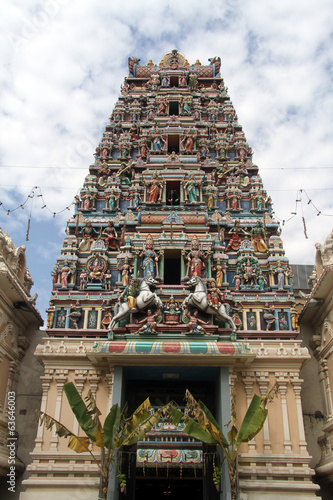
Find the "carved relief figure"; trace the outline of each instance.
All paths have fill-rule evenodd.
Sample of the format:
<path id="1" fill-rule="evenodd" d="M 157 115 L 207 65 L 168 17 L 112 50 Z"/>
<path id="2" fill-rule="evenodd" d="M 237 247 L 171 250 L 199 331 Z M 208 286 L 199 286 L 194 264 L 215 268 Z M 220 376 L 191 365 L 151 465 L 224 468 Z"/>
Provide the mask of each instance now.
<path id="1" fill-rule="evenodd" d="M 111 249 L 114 250 L 119 250 L 119 246 L 117 242 L 117 234 L 116 230 L 113 225 L 113 221 L 112 223 L 111 219 L 108 223 L 108 225 L 105 229 L 102 234 L 102 236 L 105 236 L 105 243 L 106 247 Z"/>
<path id="2" fill-rule="evenodd" d="M 148 235 L 145 244 L 145 246 L 141 252 L 136 253 L 143 259 L 141 267 L 143 270 L 143 276 L 146 277 L 150 276 L 153 278 L 158 275 L 158 271 L 157 264 L 158 266 L 159 255 L 154 251 L 153 244 L 153 240 L 151 236 L 152 235 Z M 155 266 L 156 268 L 156 274 L 155 271 Z"/>
<path id="3" fill-rule="evenodd" d="M 137 325 L 138 324 L 143 324 L 143 326 L 134 333 L 143 333 L 156 334 L 157 332 L 156 330 L 157 324 L 156 320 L 160 314 L 160 309 L 157 309 L 156 313 L 152 315 L 152 310 L 148 308 L 146 318 L 140 321 L 136 320 Z"/>
<path id="4" fill-rule="evenodd" d="M 197 238 L 198 237 L 194 237 L 192 241 L 191 249 L 187 256 L 184 251 L 183 254 L 188 263 L 189 272 L 190 278 L 194 276 L 201 277 L 203 265 L 203 261 L 208 258 L 209 252 L 210 251 L 206 252 L 206 253 L 199 249 L 199 242 Z"/>
<path id="5" fill-rule="evenodd" d="M 152 177 L 153 178 L 149 181 L 144 182 L 148 188 L 147 193 L 147 201 L 149 202 L 156 203 L 161 200 L 161 193 L 163 185 L 164 184 L 160 181 L 159 181 L 157 173 L 155 172 Z"/>
<path id="6" fill-rule="evenodd" d="M 189 307 L 186 307 L 185 312 L 185 314 L 189 320 L 188 327 L 188 333 L 191 334 L 205 334 L 206 332 L 202 326 L 200 325 L 208 325 L 209 321 L 206 322 L 198 318 L 198 312 L 196 309 L 191 315 L 188 308 Z"/>
<path id="7" fill-rule="evenodd" d="M 234 226 L 231 230 L 230 228 L 229 234 L 231 234 L 231 238 L 226 248 L 226 251 L 229 251 L 231 249 L 235 251 L 238 251 L 240 247 L 241 241 L 241 234 L 248 234 L 246 231 L 241 228 L 240 227 L 240 222 L 241 221 L 237 220 L 234 225 Z"/>
<path id="8" fill-rule="evenodd" d="M 123 264 L 118 266 L 118 269 L 121 270 L 121 274 L 122 284 L 124 286 L 129 286 L 129 275 L 131 271 L 132 273 L 132 266 L 129 264 L 128 259 L 126 256 L 124 263 Z"/>
<path id="9" fill-rule="evenodd" d="M 193 173 L 192 173 L 187 181 L 186 181 L 184 186 L 187 200 L 191 203 L 193 203 L 197 202 L 199 194 L 198 189 L 201 184 L 201 182 L 196 180 Z"/>

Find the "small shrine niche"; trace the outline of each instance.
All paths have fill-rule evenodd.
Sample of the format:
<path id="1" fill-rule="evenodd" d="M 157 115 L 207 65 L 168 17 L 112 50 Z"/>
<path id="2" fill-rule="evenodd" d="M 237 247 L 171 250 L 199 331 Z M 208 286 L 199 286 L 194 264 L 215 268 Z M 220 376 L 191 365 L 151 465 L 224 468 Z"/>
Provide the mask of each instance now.
<path id="1" fill-rule="evenodd" d="M 181 283 L 181 250 L 179 249 L 166 249 L 164 252 L 164 285 L 180 285 Z"/>

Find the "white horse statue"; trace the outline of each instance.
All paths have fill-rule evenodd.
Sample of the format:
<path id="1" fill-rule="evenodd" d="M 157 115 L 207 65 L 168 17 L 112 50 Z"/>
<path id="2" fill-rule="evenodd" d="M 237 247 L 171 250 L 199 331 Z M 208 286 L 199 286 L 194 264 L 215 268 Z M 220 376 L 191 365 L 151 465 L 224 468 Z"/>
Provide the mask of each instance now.
<path id="1" fill-rule="evenodd" d="M 210 306 L 208 302 L 207 293 L 207 288 L 205 283 L 199 276 L 194 276 L 187 281 L 188 288 L 194 288 L 194 291 L 187 296 L 183 301 L 182 308 L 184 308 L 189 305 L 190 305 L 202 311 L 202 312 L 216 316 L 218 320 L 228 322 L 232 329 L 233 335 L 236 331 L 236 326 L 234 322 L 231 317 L 227 313 L 226 306 L 222 304 L 219 306 L 218 310 Z"/>
<path id="2" fill-rule="evenodd" d="M 114 316 L 110 322 L 109 331 L 109 338 L 112 338 L 113 329 L 117 323 L 127 317 L 131 312 L 135 313 L 140 311 L 146 308 L 154 305 L 162 309 L 163 305 L 160 299 L 157 294 L 151 291 L 150 287 L 159 284 L 151 275 L 142 279 L 139 286 L 135 305 L 132 309 L 127 302 L 116 303 L 114 311 Z"/>

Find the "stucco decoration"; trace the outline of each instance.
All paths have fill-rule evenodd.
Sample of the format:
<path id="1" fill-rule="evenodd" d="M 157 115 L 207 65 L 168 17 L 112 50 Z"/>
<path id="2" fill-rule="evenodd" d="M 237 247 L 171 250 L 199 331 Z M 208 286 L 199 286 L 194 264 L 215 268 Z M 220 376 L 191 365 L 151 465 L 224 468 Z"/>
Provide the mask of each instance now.
<path id="1" fill-rule="evenodd" d="M 317 243 L 315 244 L 316 250 L 316 257 L 315 259 L 316 263 L 315 265 L 317 273 L 317 278 L 322 274 L 323 269 L 329 265 L 333 265 L 333 229 L 329 235 L 328 235 L 324 244 Z"/>

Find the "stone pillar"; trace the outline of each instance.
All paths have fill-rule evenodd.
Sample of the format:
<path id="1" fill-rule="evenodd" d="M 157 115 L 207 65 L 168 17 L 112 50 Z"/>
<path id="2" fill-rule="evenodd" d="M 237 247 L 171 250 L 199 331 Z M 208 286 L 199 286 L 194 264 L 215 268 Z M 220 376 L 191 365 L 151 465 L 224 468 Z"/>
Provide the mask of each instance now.
<path id="1" fill-rule="evenodd" d="M 326 359 L 322 359 L 320 363 L 321 373 L 323 381 L 324 395 L 326 403 L 327 411 L 327 416 L 330 420 L 333 416 L 332 397 L 332 393 L 330 384 L 329 375 L 327 364 L 327 360 Z"/>
<path id="2" fill-rule="evenodd" d="M 278 385 L 281 398 L 282 416 L 283 429 L 284 439 L 284 452 L 289 454 L 292 450 L 292 444 L 290 438 L 290 433 L 288 413 L 287 403 L 286 396 L 287 389 L 287 385 L 289 381 L 287 373 L 283 372 L 276 373 L 276 377 Z"/>
<path id="3" fill-rule="evenodd" d="M 269 382 L 269 372 L 263 371 L 261 372 L 256 372 L 257 380 L 259 386 L 261 397 L 265 397 L 267 395 Z M 265 421 L 263 429 L 264 433 L 264 453 L 271 454 L 272 452 L 271 447 L 271 443 L 269 433 L 269 424 L 268 420 L 269 416 L 269 412 Z"/>
<path id="4" fill-rule="evenodd" d="M 88 308 L 85 308 L 84 310 L 84 314 L 83 329 L 88 329 L 88 321 L 89 313 L 92 309 L 92 307 Z"/>
<path id="5" fill-rule="evenodd" d="M 97 321 L 97 329 L 101 329 L 102 327 L 101 323 L 102 319 L 102 313 L 103 311 L 101 307 L 99 310 L 98 308 L 97 314 L 98 312 Z"/>
<path id="6" fill-rule="evenodd" d="M 180 185 L 180 205 L 182 205 L 183 204 L 185 200 L 184 199 L 184 182 L 185 181 L 181 180 Z"/>
<path id="7" fill-rule="evenodd" d="M 54 378 L 57 384 L 57 395 L 55 409 L 54 418 L 59 421 L 60 421 L 61 408 L 62 404 L 63 392 L 63 387 L 67 380 L 68 370 L 64 370 L 56 370 Z M 59 437 L 56 433 L 55 426 L 52 429 L 52 435 L 51 442 L 50 446 L 51 450 L 57 450 L 58 448 Z"/>
<path id="8" fill-rule="evenodd" d="M 250 405 L 252 399 L 253 385 L 254 387 L 255 378 L 255 374 L 256 373 L 248 371 L 250 372 L 242 372 L 243 381 L 246 393 L 247 407 L 247 409 Z M 256 445 L 254 437 L 253 439 L 248 442 L 249 452 L 250 453 L 256 453 Z"/>
<path id="9" fill-rule="evenodd" d="M 113 388 L 114 376 L 113 371 L 112 373 L 106 374 L 105 378 L 107 383 L 108 389 L 107 411 L 106 413 L 108 414 L 112 406 L 112 400 Z"/>
<path id="10" fill-rule="evenodd" d="M 89 370 L 88 377 L 87 376 L 90 386 L 91 393 L 94 399 L 96 399 L 96 395 L 98 386 L 101 376 L 101 371 L 99 370 Z"/>
<path id="11" fill-rule="evenodd" d="M 86 370 L 75 370 L 74 383 L 77 390 L 79 393 L 81 397 L 84 386 L 85 382 L 87 378 L 88 371 Z M 73 429 L 73 433 L 77 435 L 78 435 L 79 429 L 79 424 L 75 416 L 74 415 Z"/>
<path id="12" fill-rule="evenodd" d="M 230 387 L 234 385 L 237 375 L 233 374 L 229 375 L 229 369 L 223 366 L 220 370 L 219 382 L 217 392 L 217 420 L 224 434 L 227 434 L 230 428 L 229 424 L 231 415 L 230 400 Z M 225 460 L 222 467 L 222 492 L 220 496 L 220 500 L 231 500 L 231 495 L 228 468 Z"/>
<path id="13" fill-rule="evenodd" d="M 47 400 L 48 393 L 50 386 L 51 382 L 53 379 L 54 370 L 47 370 L 46 368 L 44 376 L 40 377 L 42 384 L 42 392 L 41 405 L 40 409 L 42 412 L 46 412 Z M 38 424 L 36 439 L 35 440 L 35 451 L 42 451 L 43 433 L 44 425 Z"/>
<path id="14" fill-rule="evenodd" d="M 299 433 L 299 448 L 301 454 L 308 454 L 307 449 L 307 445 L 305 435 L 303 417 L 302 407 L 301 400 L 301 387 L 303 380 L 299 378 L 298 372 L 290 373 L 291 381 L 295 395 L 296 404 L 297 418 Z"/>
<path id="15" fill-rule="evenodd" d="M 123 366 L 115 366 L 114 371 L 113 396 L 113 404 L 119 403 L 120 408 L 122 408 L 123 392 Z M 118 491 L 116 475 L 115 470 L 115 466 L 110 469 L 109 483 L 108 485 L 107 500 L 119 500 L 119 491 Z"/>

